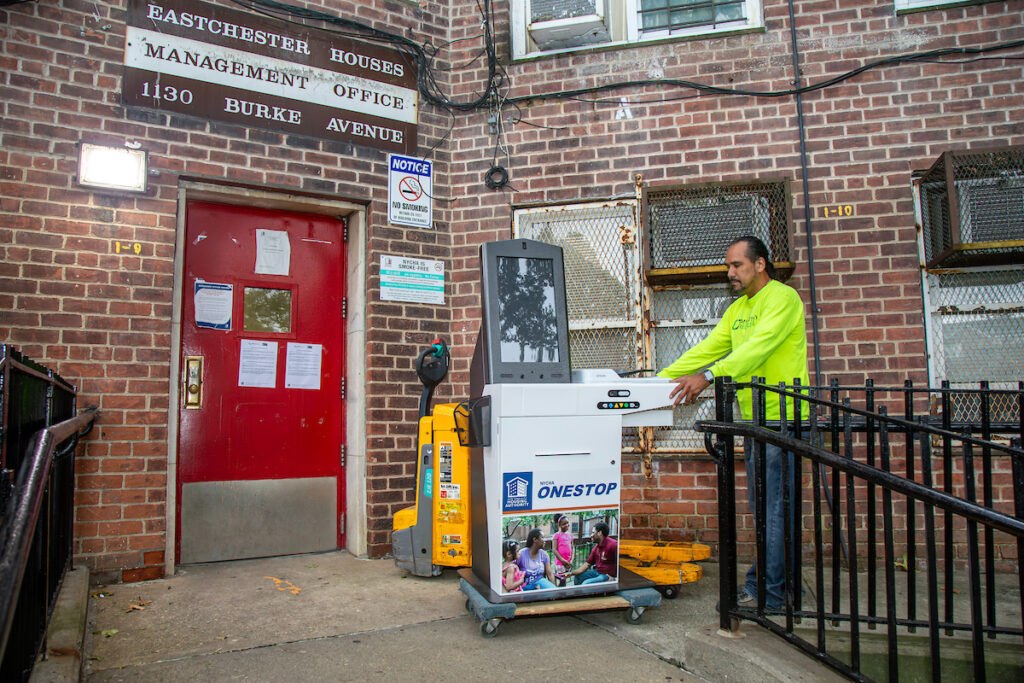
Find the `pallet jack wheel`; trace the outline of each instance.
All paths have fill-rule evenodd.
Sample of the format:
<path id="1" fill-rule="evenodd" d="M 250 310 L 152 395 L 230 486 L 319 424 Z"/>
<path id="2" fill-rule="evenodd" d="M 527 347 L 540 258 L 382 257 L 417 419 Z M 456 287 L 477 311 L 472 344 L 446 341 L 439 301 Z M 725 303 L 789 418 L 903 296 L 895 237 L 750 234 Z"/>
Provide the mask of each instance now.
<path id="1" fill-rule="evenodd" d="M 486 620 L 481 623 L 480 628 L 481 635 L 486 638 L 492 638 L 496 637 L 500 620 L 495 620 Z"/>
<path id="2" fill-rule="evenodd" d="M 644 610 L 642 607 L 631 607 L 625 617 L 627 622 L 631 624 L 640 624 Z"/>
<path id="3" fill-rule="evenodd" d="M 680 585 L 667 585 L 665 586 L 656 586 L 657 590 L 667 599 L 674 599 L 678 596 Z"/>

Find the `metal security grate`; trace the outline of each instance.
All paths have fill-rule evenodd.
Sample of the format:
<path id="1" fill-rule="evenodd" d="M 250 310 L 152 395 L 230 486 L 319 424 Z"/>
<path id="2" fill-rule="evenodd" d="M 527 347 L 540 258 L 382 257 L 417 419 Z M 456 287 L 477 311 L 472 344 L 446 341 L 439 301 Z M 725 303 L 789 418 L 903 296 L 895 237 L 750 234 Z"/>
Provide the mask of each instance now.
<path id="1" fill-rule="evenodd" d="M 925 279 L 929 309 L 929 343 L 934 381 L 948 381 L 953 388 L 978 389 L 980 381 L 988 381 L 991 388 L 1016 389 L 1019 382 L 1024 381 L 1024 267 L 1008 267 L 1003 269 L 977 269 L 927 273 Z M 954 421 L 976 421 L 980 408 L 977 394 L 966 393 L 953 395 Z M 1011 396 L 993 395 L 990 409 L 994 419 L 1014 421 L 1018 419 L 1018 408 Z"/>
<path id="2" fill-rule="evenodd" d="M 926 264 L 930 267 L 960 267 L 1024 262 L 1024 145 L 984 151 L 944 152 L 920 180 L 921 212 Z"/>
<path id="3" fill-rule="evenodd" d="M 639 13 L 641 31 L 660 31 L 681 32 L 696 28 L 713 28 L 721 24 L 746 20 L 745 9 L 748 0 L 641 0 Z"/>
<path id="4" fill-rule="evenodd" d="M 725 284 L 678 288 L 659 288 L 652 291 L 651 325 L 653 332 L 654 366 L 660 369 L 670 364 L 686 351 L 706 337 L 733 300 Z M 697 420 L 714 419 L 713 391 L 710 387 L 696 405 L 677 407 L 675 427 L 654 429 L 654 447 L 656 451 L 690 451 L 703 449 L 703 437 L 692 430 L 691 425 Z"/>
<path id="5" fill-rule="evenodd" d="M 674 283 L 700 281 L 720 281 L 725 272 L 724 255 L 729 244 L 740 236 L 753 234 L 758 237 L 768 246 L 772 261 L 786 270 L 791 260 L 789 243 L 790 205 L 786 181 L 699 184 L 647 189 L 644 194 L 644 217 L 650 234 L 649 275 L 653 283 Z"/>
<path id="6" fill-rule="evenodd" d="M 529 0 L 530 22 L 537 22 L 548 21 L 597 14 L 596 0 Z"/>
<path id="7" fill-rule="evenodd" d="M 775 225 L 775 215 L 788 216 L 784 182 L 759 184 L 700 186 L 695 190 L 647 191 L 647 198 L 655 197 L 657 217 L 682 217 L 676 224 L 698 221 L 693 210 L 711 201 L 730 217 L 732 230 L 710 248 L 703 245 L 717 236 L 708 234 L 707 224 L 684 239 L 671 241 L 678 260 L 698 249 L 708 253 L 706 257 L 720 272 L 711 283 L 649 287 L 644 281 L 642 267 L 645 234 L 637 229 L 637 201 L 629 200 L 519 209 L 514 212 L 515 235 L 561 246 L 564 254 L 572 368 L 610 368 L 618 370 L 663 369 L 708 334 L 733 300 L 725 284 L 724 254 L 730 241 L 753 230 L 743 216 L 763 215 L 764 236 L 778 249 L 779 258 L 789 259 L 788 228 Z M 625 452 L 703 452 L 703 438 L 691 428 L 696 420 L 713 419 L 712 391 L 695 404 L 676 408 L 674 427 L 653 429 L 653 441 L 645 441 L 637 430 L 626 430 L 623 443 Z"/>
<path id="8" fill-rule="evenodd" d="M 636 238 L 636 201 L 618 201 L 516 210 L 514 216 L 516 236 L 557 245 L 563 249 L 570 330 L 571 363 L 573 368 L 606 368 L 631 371 L 642 367 L 642 350 L 640 321 L 642 280 Z"/>

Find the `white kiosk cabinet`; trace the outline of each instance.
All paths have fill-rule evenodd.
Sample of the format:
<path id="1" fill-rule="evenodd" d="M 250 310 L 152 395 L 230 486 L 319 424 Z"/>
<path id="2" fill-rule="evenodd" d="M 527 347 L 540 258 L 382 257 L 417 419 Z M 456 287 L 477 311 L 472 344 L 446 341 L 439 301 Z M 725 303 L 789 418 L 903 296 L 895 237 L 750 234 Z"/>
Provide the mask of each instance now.
<path id="1" fill-rule="evenodd" d="M 494 384 L 485 386 L 484 395 L 490 396 L 490 447 L 483 447 L 483 481 L 485 489 L 487 542 L 473 548 L 488 548 L 486 573 L 491 594 L 504 601 L 523 601 L 618 591 L 618 580 L 577 587 L 570 577 L 563 588 L 510 593 L 502 589 L 502 542 L 509 538 L 522 540 L 530 528 L 550 528 L 557 517 L 564 514 L 572 520 L 576 538 L 589 538 L 588 522 L 605 521 L 613 528 L 612 536 L 617 538 L 620 512 L 622 427 L 671 426 L 670 381 L 663 379 L 623 379 L 611 370 L 573 371 L 571 384 Z"/>

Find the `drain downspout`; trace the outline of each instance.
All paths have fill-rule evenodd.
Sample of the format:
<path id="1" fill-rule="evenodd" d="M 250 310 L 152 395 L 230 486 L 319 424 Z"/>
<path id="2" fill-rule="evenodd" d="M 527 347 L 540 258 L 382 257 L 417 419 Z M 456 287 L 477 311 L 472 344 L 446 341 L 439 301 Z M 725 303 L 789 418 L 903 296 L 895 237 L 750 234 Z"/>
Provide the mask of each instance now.
<path id="1" fill-rule="evenodd" d="M 820 363 L 818 306 L 815 275 L 815 264 L 813 246 L 812 213 L 809 192 L 808 170 L 806 146 L 806 135 L 801 93 L 797 92 L 796 102 L 800 152 L 807 246 L 812 329 L 814 352 L 813 350 L 815 386 L 822 386 Z M 788 0 L 789 21 L 791 37 L 794 74 L 792 85 L 797 89 L 801 87 L 800 56 L 796 31 L 793 0 Z"/>
<path id="2" fill-rule="evenodd" d="M 804 205 L 807 246 L 811 313 L 812 323 L 814 371 L 814 386 L 822 387 L 820 364 L 818 303 L 817 299 L 813 245 L 812 213 L 809 192 L 808 170 L 806 146 L 806 134 L 801 93 L 797 92 L 796 99 Z M 801 88 L 800 56 L 795 21 L 794 0 L 788 0 L 788 6 L 794 74 L 793 87 L 797 89 Z M 826 501 L 831 515 L 835 519 L 835 502 L 832 498 L 829 488 L 825 486 Z M 839 539 L 843 554 L 849 565 L 849 553 L 844 533 L 840 533 Z M 826 467 L 821 463 L 820 471 L 823 481 L 826 476 Z"/>

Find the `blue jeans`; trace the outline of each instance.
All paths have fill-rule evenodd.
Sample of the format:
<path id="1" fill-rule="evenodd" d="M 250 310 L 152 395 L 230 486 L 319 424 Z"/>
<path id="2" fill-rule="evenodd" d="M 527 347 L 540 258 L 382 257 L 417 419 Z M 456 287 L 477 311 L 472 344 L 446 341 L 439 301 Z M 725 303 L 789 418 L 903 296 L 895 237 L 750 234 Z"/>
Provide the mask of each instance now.
<path id="1" fill-rule="evenodd" d="M 574 578 L 575 585 L 584 585 L 609 581 L 612 579 L 609 575 L 597 572 L 594 568 L 590 568 Z"/>
<path id="2" fill-rule="evenodd" d="M 765 507 L 766 511 L 765 560 L 765 607 L 771 609 L 781 609 L 785 603 L 785 547 L 784 524 L 784 484 L 789 486 L 790 504 L 791 536 L 794 552 L 798 552 L 800 545 L 798 532 L 800 528 L 795 499 L 795 492 L 798 480 L 795 468 L 795 458 L 792 452 L 785 452 L 789 482 L 783 482 L 783 452 L 779 447 L 765 443 Z M 744 439 L 744 446 L 746 466 L 748 502 L 756 524 L 755 491 L 755 468 L 754 443 L 749 439 Z M 746 572 L 746 592 L 752 596 L 757 596 L 757 561 Z"/>
<path id="3" fill-rule="evenodd" d="M 527 583 L 522 586 L 522 591 L 549 589 L 557 587 L 547 579 L 543 577 L 534 582 Z"/>

